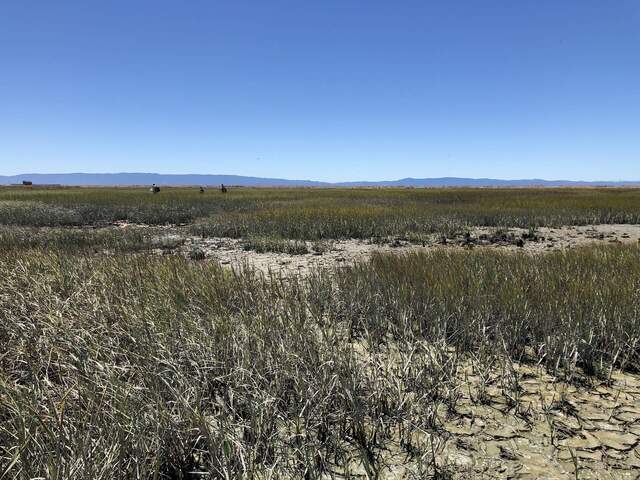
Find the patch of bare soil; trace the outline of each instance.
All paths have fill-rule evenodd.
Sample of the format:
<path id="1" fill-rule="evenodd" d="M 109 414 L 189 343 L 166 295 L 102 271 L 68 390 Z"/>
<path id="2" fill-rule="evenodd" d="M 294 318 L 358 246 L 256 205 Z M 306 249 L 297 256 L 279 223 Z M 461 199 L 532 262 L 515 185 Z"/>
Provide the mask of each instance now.
<path id="1" fill-rule="evenodd" d="M 395 440 L 399 436 L 390 431 L 390 439 L 378 453 L 380 467 L 378 479 L 416 479 L 428 471 L 431 479 L 435 469 L 440 474 L 434 478 L 469 479 L 640 479 L 640 376 L 621 372 L 613 372 L 610 379 L 585 385 L 565 382 L 548 374 L 544 368 L 514 364 L 506 372 L 499 369 L 488 374 L 470 365 L 461 368 L 457 375 L 461 379 L 454 408 L 438 405 L 435 422 L 442 426 L 428 431 L 417 428 L 403 431 L 402 442 Z M 367 479 L 365 466 L 360 464 L 355 454 L 350 469 Z M 432 453 L 424 457 L 412 456 L 411 451 Z M 361 367 L 367 368 L 366 359 Z"/>
<path id="2" fill-rule="evenodd" d="M 225 238 L 204 238 L 194 237 L 186 238 L 179 251 L 196 259 L 218 260 L 221 264 L 235 267 L 247 265 L 264 272 L 272 271 L 287 274 L 305 274 L 316 267 L 335 267 L 367 259 L 373 252 L 396 252 L 423 251 L 435 248 L 467 248 L 496 249 L 510 251 L 520 251 L 532 254 L 537 254 L 555 250 L 574 248 L 592 243 L 637 243 L 640 239 L 640 225 L 611 225 L 611 224 L 554 228 L 540 228 L 534 231 L 516 228 L 500 230 L 486 227 L 475 227 L 466 232 L 449 237 L 430 236 L 419 243 L 405 240 L 390 240 L 385 242 L 355 239 L 329 241 L 323 252 L 313 251 L 312 243 L 308 242 L 310 253 L 300 255 L 268 252 L 260 253 L 244 249 L 242 240 Z"/>
<path id="3" fill-rule="evenodd" d="M 514 478 L 531 479 L 550 478 L 610 479 L 637 478 L 640 473 L 640 377 L 616 372 L 609 383 L 585 388 L 558 382 L 548 374 L 526 367 L 520 367 L 516 373 L 520 378 L 517 383 L 505 387 L 504 377 L 495 377 L 481 394 L 479 390 L 480 378 L 469 375 L 470 389 L 463 395 L 456 408 L 457 416 L 447 422 L 445 428 L 451 435 L 440 453 L 442 464 L 455 463 L 469 466 L 474 475 L 482 474 L 489 478 Z M 479 395 L 485 404 L 478 405 Z"/>

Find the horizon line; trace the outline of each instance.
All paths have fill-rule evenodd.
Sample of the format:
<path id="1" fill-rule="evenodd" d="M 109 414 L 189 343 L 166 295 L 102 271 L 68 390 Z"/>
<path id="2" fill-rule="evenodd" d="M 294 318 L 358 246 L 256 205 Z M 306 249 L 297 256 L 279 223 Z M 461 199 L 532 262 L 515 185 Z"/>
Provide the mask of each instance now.
<path id="1" fill-rule="evenodd" d="M 559 182 L 574 183 L 636 183 L 640 184 L 640 180 L 604 179 L 551 179 L 535 177 L 506 178 L 482 177 L 444 176 L 432 177 L 416 177 L 412 176 L 390 179 L 368 180 L 343 180 L 333 181 L 309 179 L 277 177 L 266 177 L 249 175 L 214 173 L 165 173 L 136 171 L 104 172 L 77 172 L 35 172 L 21 173 L 10 175 L 0 174 L 0 178 L 9 178 L 29 176 L 62 176 L 67 175 L 74 176 L 78 175 L 97 176 L 140 175 L 163 176 L 170 177 L 175 176 L 186 177 L 190 176 L 199 177 L 236 177 L 240 179 L 272 180 L 294 182 L 311 182 L 331 185 L 357 183 L 385 183 L 407 181 L 450 180 L 519 182 L 526 181 L 555 183 Z"/>

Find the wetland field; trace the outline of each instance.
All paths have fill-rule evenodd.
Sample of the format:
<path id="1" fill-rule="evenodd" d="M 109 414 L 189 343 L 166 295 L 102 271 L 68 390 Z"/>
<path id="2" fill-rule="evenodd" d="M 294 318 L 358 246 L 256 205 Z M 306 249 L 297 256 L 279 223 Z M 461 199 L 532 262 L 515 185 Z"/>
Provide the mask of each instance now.
<path id="1" fill-rule="evenodd" d="M 495 479 L 638 479 L 640 462 L 640 188 L 407 189 L 231 188 L 224 194 L 216 189 L 164 188 L 156 195 L 144 188 L 0 187 L 0 479 Z"/>

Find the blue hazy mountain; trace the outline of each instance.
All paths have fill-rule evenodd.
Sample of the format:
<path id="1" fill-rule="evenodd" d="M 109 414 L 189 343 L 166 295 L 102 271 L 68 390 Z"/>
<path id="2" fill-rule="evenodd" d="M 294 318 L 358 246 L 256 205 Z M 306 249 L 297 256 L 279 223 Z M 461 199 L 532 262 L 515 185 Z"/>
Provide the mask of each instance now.
<path id="1" fill-rule="evenodd" d="M 80 173 L 50 174 L 35 173 L 10 176 L 0 176 L 0 184 L 19 184 L 25 181 L 32 181 L 35 185 L 44 184 L 97 186 L 120 186 L 149 185 L 153 184 L 182 186 L 195 185 L 207 185 L 272 186 L 327 187 L 378 187 L 393 186 L 416 187 L 496 187 L 549 186 L 640 186 L 640 181 L 582 181 L 531 179 L 506 180 L 486 178 L 468 178 L 452 177 L 430 178 L 405 178 L 397 180 L 381 181 L 324 182 L 309 180 L 297 180 L 230 175 L 183 174 L 131 173 Z"/>
<path id="2" fill-rule="evenodd" d="M 195 185 L 221 185 L 219 184 L 250 186 L 326 186 L 330 184 L 305 180 L 291 180 L 231 175 L 170 174 L 144 173 L 98 173 L 92 174 L 86 173 L 50 174 L 32 173 L 34 174 L 23 174 L 12 176 L 0 176 L 0 184 L 19 184 L 23 181 L 31 181 L 35 184 L 81 185 L 92 186 L 116 186 L 139 185 L 149 185 L 153 184 L 182 186 Z"/>

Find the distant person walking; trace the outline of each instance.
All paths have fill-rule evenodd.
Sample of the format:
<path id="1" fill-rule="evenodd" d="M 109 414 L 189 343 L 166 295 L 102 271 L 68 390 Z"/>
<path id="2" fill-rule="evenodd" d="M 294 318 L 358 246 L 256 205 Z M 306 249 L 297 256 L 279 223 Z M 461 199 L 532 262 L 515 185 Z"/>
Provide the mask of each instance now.
<path id="1" fill-rule="evenodd" d="M 223 185 L 225 184 L 221 184 L 220 192 L 221 191 L 223 193 L 227 193 L 227 188 Z"/>

